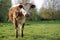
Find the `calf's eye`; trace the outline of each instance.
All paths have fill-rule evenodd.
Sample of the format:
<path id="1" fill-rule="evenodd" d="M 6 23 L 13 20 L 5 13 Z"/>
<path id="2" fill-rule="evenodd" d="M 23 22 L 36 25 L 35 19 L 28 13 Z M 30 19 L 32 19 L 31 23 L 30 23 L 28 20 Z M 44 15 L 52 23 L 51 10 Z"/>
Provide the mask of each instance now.
<path id="1" fill-rule="evenodd" d="M 19 8 L 23 8 L 23 5 L 19 5 Z"/>
<path id="2" fill-rule="evenodd" d="M 35 5 L 31 5 L 31 8 L 35 8 Z"/>

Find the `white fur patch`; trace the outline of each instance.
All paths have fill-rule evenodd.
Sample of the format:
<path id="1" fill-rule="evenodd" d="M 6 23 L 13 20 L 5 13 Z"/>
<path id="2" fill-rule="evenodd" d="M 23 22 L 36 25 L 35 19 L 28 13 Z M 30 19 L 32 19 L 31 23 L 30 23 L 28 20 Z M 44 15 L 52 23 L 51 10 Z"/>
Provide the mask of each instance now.
<path id="1" fill-rule="evenodd" d="M 24 16 L 28 13 L 22 8 L 20 11 L 22 12 Z"/>

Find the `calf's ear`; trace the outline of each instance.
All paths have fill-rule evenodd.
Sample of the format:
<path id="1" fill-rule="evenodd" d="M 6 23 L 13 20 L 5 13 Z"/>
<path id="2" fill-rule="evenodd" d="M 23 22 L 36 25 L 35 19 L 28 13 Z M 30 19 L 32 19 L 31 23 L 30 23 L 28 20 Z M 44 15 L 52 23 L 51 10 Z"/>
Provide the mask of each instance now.
<path id="1" fill-rule="evenodd" d="M 23 8 L 23 5 L 19 5 L 19 8 Z"/>
<path id="2" fill-rule="evenodd" d="M 33 4 L 32 3 L 31 8 L 35 8 L 35 5 Z"/>

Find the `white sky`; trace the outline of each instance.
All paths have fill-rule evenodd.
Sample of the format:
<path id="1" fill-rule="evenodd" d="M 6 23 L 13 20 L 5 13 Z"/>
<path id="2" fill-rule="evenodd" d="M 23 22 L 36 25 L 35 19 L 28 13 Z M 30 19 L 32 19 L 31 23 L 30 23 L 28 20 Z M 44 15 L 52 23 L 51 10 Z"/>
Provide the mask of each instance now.
<path id="1" fill-rule="evenodd" d="M 41 8 L 44 1 L 45 0 L 32 0 L 30 1 L 34 1 L 35 4 L 38 11 L 40 8 Z M 11 5 L 15 5 L 19 3 L 18 0 L 12 0 L 12 2 L 13 4 Z M 21 2 L 22 0 L 19 1 Z"/>
<path id="2" fill-rule="evenodd" d="M 37 9 L 39 10 L 41 8 L 44 1 L 45 0 L 34 0 L 34 2 L 36 6 Z"/>

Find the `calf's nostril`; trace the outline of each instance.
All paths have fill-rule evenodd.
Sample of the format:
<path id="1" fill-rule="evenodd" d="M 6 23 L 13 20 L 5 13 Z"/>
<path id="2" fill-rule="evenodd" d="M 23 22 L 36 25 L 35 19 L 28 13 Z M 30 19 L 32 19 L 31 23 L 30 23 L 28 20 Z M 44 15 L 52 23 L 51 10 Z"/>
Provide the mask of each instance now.
<path id="1" fill-rule="evenodd" d="M 28 17 L 29 17 L 29 16 L 28 12 L 25 16 Z"/>

